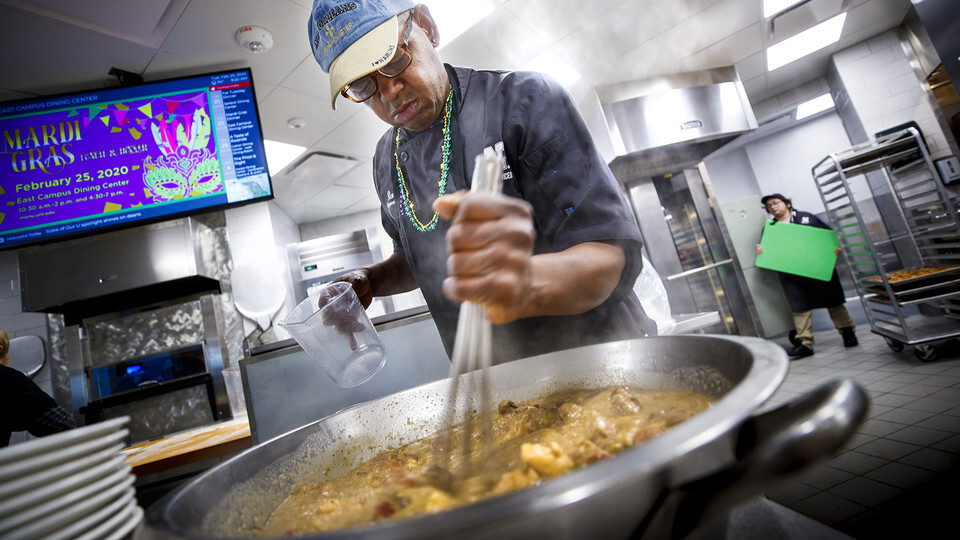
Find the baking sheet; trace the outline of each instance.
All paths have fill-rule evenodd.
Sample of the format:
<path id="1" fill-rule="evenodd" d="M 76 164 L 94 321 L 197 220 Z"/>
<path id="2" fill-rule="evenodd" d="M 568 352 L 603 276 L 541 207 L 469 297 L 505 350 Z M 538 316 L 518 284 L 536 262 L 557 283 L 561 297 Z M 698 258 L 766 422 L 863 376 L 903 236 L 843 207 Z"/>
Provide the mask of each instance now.
<path id="1" fill-rule="evenodd" d="M 953 273 L 960 269 L 960 267 L 923 267 L 919 268 L 906 269 L 887 273 L 887 279 L 891 286 L 901 287 L 918 281 L 935 278 L 940 279 L 949 273 Z M 881 291 L 883 281 L 880 275 L 865 277 L 862 281 L 873 284 L 878 284 Z M 898 277 L 900 272 L 914 272 L 917 271 L 925 271 L 926 273 L 909 277 Z"/>

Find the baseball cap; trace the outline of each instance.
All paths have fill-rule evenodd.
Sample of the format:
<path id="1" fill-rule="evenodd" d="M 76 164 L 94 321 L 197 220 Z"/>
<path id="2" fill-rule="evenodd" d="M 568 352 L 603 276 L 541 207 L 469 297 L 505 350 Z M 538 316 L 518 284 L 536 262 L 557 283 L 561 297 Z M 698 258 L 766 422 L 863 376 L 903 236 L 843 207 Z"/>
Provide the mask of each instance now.
<path id="1" fill-rule="evenodd" d="M 330 75 L 331 106 L 335 109 L 337 95 L 344 86 L 388 64 L 396 52 L 399 33 L 397 15 L 416 6 L 411 0 L 315 0 L 308 23 L 308 34 L 313 55 L 323 70 Z"/>
<path id="2" fill-rule="evenodd" d="M 788 205 L 790 200 L 784 196 L 778 193 L 774 193 L 765 196 L 761 199 L 761 202 L 764 206 L 771 199 L 778 199 L 782 201 Z"/>

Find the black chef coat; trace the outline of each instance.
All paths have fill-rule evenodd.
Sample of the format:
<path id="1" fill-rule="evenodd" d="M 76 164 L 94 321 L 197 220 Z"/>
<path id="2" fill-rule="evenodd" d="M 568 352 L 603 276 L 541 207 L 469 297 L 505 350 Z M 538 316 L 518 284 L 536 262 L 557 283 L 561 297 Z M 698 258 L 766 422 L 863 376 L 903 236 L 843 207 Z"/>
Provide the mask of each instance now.
<path id="1" fill-rule="evenodd" d="M 538 73 L 483 71 L 446 66 L 454 92 L 451 169 L 445 192 L 469 188 L 475 157 L 489 146 L 505 157 L 502 192 L 532 203 L 537 237 L 535 253 L 557 252 L 583 242 L 600 241 L 617 242 L 625 251 L 626 264 L 616 289 L 603 304 L 581 315 L 526 318 L 494 327 L 494 363 L 585 345 L 655 334 L 655 323 L 646 317 L 632 288 L 641 268 L 641 235 L 624 193 L 600 155 L 576 107 L 562 86 Z M 379 141 L 374 159 L 374 177 L 381 204 L 383 226 L 394 241 L 394 250 L 405 254 L 434 319 L 448 354 L 452 352 L 459 307 L 442 294 L 442 283 L 447 274 L 445 234 L 449 225 L 441 219 L 432 231 L 423 232 L 414 227 L 402 207 L 396 170 L 398 160 L 418 219 L 426 224 L 434 213 L 430 207 L 438 195 L 443 115 L 431 127 L 419 133 L 401 130 L 399 148 L 395 148 L 396 129 L 389 130 Z"/>

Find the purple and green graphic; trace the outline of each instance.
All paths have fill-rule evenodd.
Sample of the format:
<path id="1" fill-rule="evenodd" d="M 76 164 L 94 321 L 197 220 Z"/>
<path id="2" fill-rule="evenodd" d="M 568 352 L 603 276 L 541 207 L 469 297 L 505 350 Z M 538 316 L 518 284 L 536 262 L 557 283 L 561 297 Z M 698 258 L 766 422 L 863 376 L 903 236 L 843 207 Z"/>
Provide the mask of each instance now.
<path id="1" fill-rule="evenodd" d="M 0 233 L 25 229 L 110 213 L 152 207 L 215 195 L 226 197 L 215 140 L 212 135 L 210 107 L 206 89 L 105 104 L 86 105 L 0 120 L 0 168 L 4 168 L 0 190 Z"/>

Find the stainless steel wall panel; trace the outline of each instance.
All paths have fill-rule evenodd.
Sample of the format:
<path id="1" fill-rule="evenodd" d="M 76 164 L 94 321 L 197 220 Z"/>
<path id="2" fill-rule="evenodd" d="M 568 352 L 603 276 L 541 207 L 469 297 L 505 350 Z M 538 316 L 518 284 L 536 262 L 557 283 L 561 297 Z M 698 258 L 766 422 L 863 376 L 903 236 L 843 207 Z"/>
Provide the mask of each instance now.
<path id="1" fill-rule="evenodd" d="M 206 333 L 204 316 L 199 300 L 92 323 L 85 325 L 90 354 L 85 367 L 93 368 L 115 364 L 129 358 L 144 356 L 175 349 L 184 346 L 204 343 Z"/>
<path id="2" fill-rule="evenodd" d="M 670 229 L 664 215 L 658 194 L 652 182 L 629 178 L 620 179 L 629 184 L 628 193 L 638 220 L 648 258 L 661 277 L 679 273 L 684 270 L 675 246 L 671 239 Z M 673 283 L 663 280 L 670 301 L 671 309 L 674 313 L 692 313 L 697 311 L 695 303 L 688 287 L 680 283 Z"/>
<path id="3" fill-rule="evenodd" d="M 648 256 L 663 280 L 670 302 L 671 311 L 675 314 L 685 314 L 717 311 L 722 321 L 708 330 L 717 333 L 758 334 L 757 316 L 746 287 L 746 282 L 715 209 L 718 205 L 703 171 L 691 168 L 676 169 L 672 172 L 653 176 L 639 174 L 614 163 L 612 169 L 617 178 L 626 185 L 641 228 Z"/>
<path id="4" fill-rule="evenodd" d="M 171 221 L 21 250 L 18 255 L 21 275 L 21 296 L 23 310 L 66 314 L 70 323 L 88 316 L 137 306 L 138 298 L 145 304 L 162 297 L 175 297 L 219 288 L 215 268 L 208 267 L 203 256 L 200 230 L 208 227 L 193 219 L 184 218 Z"/>
<path id="5" fill-rule="evenodd" d="M 211 376 L 214 393 L 215 411 L 215 420 L 231 419 L 232 415 L 229 404 L 229 398 L 222 372 L 225 367 L 224 347 L 225 343 L 223 337 L 219 296 L 208 295 L 200 298 L 199 303 L 202 319 L 204 351 L 208 371 Z"/>
<path id="6" fill-rule="evenodd" d="M 103 421 L 128 415 L 132 419 L 126 426 L 130 433 L 124 440 L 126 444 L 130 445 L 159 438 L 165 435 L 203 426 L 214 421 L 205 385 L 199 385 L 151 397 L 142 400 L 106 408 L 103 412 Z"/>

